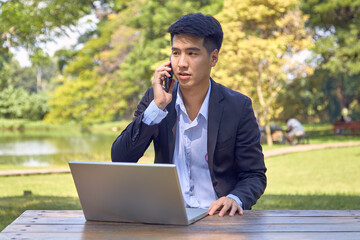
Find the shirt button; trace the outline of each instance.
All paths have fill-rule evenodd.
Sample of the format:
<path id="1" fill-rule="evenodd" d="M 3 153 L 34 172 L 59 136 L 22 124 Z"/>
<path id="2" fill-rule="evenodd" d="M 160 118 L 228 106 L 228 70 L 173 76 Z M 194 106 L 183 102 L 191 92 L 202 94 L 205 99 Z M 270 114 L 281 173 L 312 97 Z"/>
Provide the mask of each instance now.
<path id="1" fill-rule="evenodd" d="M 154 117 L 156 114 L 156 112 L 155 112 L 152 113 Z"/>
<path id="2" fill-rule="evenodd" d="M 190 194 L 192 197 L 194 195 L 192 191 L 191 190 Z"/>
<path id="3" fill-rule="evenodd" d="M 188 155 L 190 151 L 187 149 L 186 152 Z"/>
<path id="4" fill-rule="evenodd" d="M 187 132 L 189 132 L 189 129 L 186 129 Z"/>

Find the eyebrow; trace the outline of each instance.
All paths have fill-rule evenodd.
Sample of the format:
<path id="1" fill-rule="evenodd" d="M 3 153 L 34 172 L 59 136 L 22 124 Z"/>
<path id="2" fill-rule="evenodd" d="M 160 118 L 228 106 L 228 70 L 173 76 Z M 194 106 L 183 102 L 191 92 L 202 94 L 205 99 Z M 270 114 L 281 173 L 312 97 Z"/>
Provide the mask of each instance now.
<path id="1" fill-rule="evenodd" d="M 190 47 L 192 48 L 187 48 L 184 50 L 189 51 L 189 50 L 196 51 L 201 51 L 201 49 L 196 47 Z M 178 48 L 172 47 L 172 50 L 181 50 Z"/>

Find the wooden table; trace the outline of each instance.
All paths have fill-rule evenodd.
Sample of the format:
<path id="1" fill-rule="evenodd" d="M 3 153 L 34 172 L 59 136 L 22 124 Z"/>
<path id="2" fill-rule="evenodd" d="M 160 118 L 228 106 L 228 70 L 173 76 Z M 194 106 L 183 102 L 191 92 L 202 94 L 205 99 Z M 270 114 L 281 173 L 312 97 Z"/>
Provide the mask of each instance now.
<path id="1" fill-rule="evenodd" d="M 279 210 L 257 211 L 245 211 L 244 216 L 226 217 L 221 218 L 217 216 L 209 216 L 189 226 L 180 226 L 122 223 L 96 222 L 86 222 L 82 211 L 41 211 L 28 210 L 3 230 L 0 234 L 0 239 L 63 239 L 67 240 L 74 239 L 191 239 L 258 239 L 262 240 L 273 239 L 360 239 L 360 210 L 325 211 L 315 210 Z"/>

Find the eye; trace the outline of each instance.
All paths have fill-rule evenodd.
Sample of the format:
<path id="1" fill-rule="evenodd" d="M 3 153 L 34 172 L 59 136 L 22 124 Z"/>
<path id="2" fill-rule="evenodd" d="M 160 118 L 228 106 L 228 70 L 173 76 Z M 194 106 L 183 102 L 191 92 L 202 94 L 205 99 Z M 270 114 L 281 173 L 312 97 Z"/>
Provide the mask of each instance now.
<path id="1" fill-rule="evenodd" d="M 191 56 L 194 56 L 199 55 L 195 52 L 189 52 L 190 57 Z"/>
<path id="2" fill-rule="evenodd" d="M 178 53 L 180 52 L 174 51 L 173 50 L 172 55 L 176 56 L 180 54 Z"/>

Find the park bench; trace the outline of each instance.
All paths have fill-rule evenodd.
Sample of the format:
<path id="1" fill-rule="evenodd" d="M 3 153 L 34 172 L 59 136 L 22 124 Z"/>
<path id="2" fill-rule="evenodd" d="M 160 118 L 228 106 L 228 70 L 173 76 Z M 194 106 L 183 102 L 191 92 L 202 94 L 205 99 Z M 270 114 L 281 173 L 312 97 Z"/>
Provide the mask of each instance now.
<path id="1" fill-rule="evenodd" d="M 350 133 L 353 134 L 358 134 L 360 129 L 360 121 L 354 121 L 348 122 L 340 121 L 336 121 L 333 126 L 334 134 L 343 134 L 344 132 L 344 130 L 350 130 Z"/>
<path id="2" fill-rule="evenodd" d="M 310 142 L 309 136 L 305 133 L 304 134 L 297 136 L 296 137 L 296 142 L 297 140 L 296 144 L 309 144 Z"/>
<path id="3" fill-rule="evenodd" d="M 271 134 L 273 142 L 277 142 L 281 144 L 285 144 L 289 142 L 286 139 L 286 131 L 281 128 L 281 126 L 277 126 L 273 125 L 271 127 L 270 125 L 271 133 Z M 305 133 L 301 135 L 295 137 L 296 142 L 294 143 L 299 144 L 309 144 L 310 142 L 310 136 Z M 264 143 L 266 139 L 264 135 L 265 135 L 265 129 L 263 128 L 261 129 L 262 137 L 262 142 Z"/>

